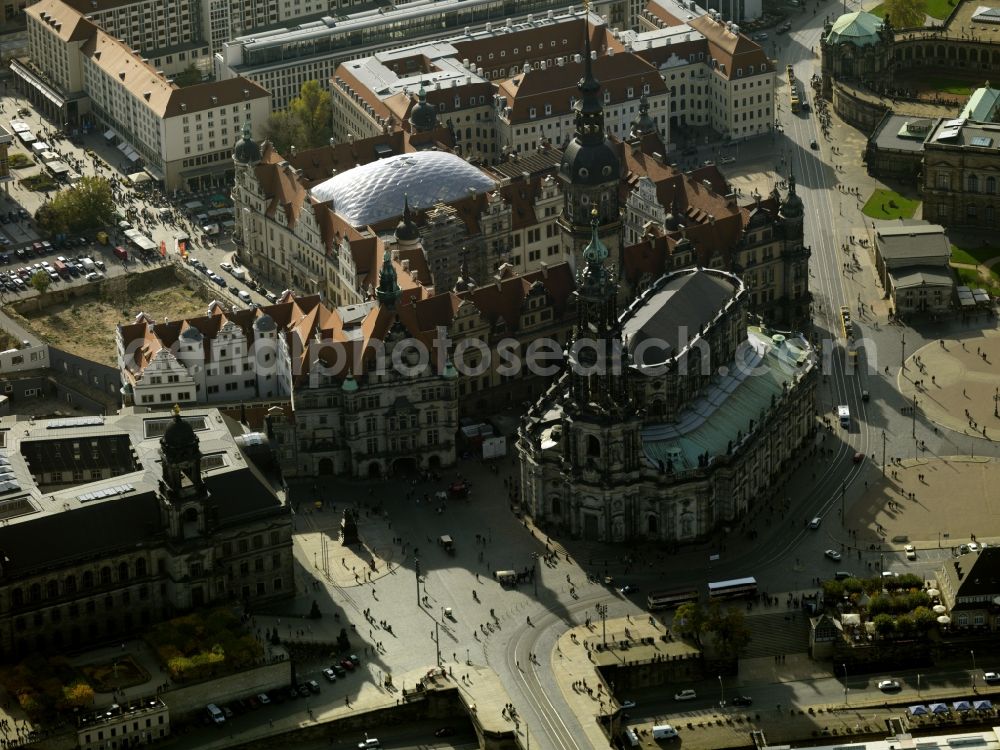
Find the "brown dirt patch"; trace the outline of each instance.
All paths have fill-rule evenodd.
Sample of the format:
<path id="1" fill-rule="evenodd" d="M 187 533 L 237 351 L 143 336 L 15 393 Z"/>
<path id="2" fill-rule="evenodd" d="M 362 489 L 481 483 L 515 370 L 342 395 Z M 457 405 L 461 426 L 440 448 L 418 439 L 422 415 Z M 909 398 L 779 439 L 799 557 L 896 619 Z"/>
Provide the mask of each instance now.
<path id="1" fill-rule="evenodd" d="M 109 692 L 113 689 L 122 689 L 145 683 L 150 679 L 149 673 L 138 664 L 129 654 L 111 662 L 99 663 L 84 666 L 80 669 L 96 692 Z"/>
<path id="2" fill-rule="evenodd" d="M 42 339 L 68 352 L 107 365 L 117 367 L 115 336 L 116 325 L 132 322 L 139 312 L 144 312 L 158 322 L 205 316 L 209 300 L 203 295 L 175 282 L 172 286 L 163 285 L 147 289 L 135 297 L 120 292 L 108 295 L 100 295 L 52 305 L 40 311 L 25 311 L 22 318 L 24 324 Z"/>

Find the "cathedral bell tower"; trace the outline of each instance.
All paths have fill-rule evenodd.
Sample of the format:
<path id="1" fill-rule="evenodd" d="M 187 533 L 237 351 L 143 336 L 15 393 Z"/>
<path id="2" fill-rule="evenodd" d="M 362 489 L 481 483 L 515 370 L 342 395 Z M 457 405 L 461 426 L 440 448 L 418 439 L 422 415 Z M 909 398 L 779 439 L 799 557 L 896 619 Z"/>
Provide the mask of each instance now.
<path id="1" fill-rule="evenodd" d="M 593 72 L 589 17 L 589 8 L 585 5 L 586 27 L 584 65 L 583 75 L 577 85 L 580 96 L 574 103 L 574 133 L 565 146 L 558 173 L 564 201 L 559 221 L 562 233 L 564 251 L 572 260 L 576 269 L 583 266 L 583 251 L 587 247 L 593 233 L 591 218 L 595 210 L 598 218 L 597 235 L 606 249 L 618 255 L 621 250 L 621 221 L 619 203 L 621 164 L 617 151 L 606 135 L 601 87 Z"/>
<path id="2" fill-rule="evenodd" d="M 579 411 L 606 414 L 618 414 L 628 406 L 624 354 L 618 320 L 618 283 L 613 269 L 607 265 L 609 251 L 599 237 L 600 217 L 596 207 L 592 212 L 591 239 L 582 253 L 584 266 L 577 275 L 576 305 L 577 321 L 569 355 L 570 379 L 573 399 Z"/>

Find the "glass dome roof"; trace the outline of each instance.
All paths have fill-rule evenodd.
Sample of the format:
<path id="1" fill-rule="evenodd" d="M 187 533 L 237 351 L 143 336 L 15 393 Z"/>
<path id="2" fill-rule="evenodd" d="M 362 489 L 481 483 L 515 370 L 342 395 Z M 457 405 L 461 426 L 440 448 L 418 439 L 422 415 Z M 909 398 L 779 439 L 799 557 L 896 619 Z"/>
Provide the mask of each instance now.
<path id="1" fill-rule="evenodd" d="M 473 192 L 479 194 L 495 189 L 496 183 L 487 175 L 458 156 L 447 152 L 429 150 L 393 156 L 345 171 L 315 186 L 312 190 L 313 197 L 322 202 L 332 202 L 334 211 L 355 227 L 362 226 L 403 214 L 404 196 L 408 196 L 411 207 L 426 208 L 440 202 L 449 202 Z"/>

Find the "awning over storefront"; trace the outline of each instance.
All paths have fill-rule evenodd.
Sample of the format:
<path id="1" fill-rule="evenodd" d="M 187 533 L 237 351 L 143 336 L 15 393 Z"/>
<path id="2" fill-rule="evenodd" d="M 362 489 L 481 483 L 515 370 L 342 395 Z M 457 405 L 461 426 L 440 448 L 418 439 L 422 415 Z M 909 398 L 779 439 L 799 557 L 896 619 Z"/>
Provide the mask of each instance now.
<path id="1" fill-rule="evenodd" d="M 126 156 L 130 161 L 134 162 L 138 161 L 140 158 L 139 154 L 135 151 L 130 148 L 125 151 Z"/>
<path id="2" fill-rule="evenodd" d="M 124 154 L 127 150 L 129 148 L 128 144 L 123 141 L 123 142 L 118 144 L 117 148 Z"/>
<path id="3" fill-rule="evenodd" d="M 152 177 L 156 180 L 161 181 L 165 180 L 165 175 L 158 169 L 154 166 L 146 164 L 145 171 Z"/>
<path id="4" fill-rule="evenodd" d="M 15 58 L 10 61 L 10 70 L 34 89 L 57 107 L 61 108 L 65 106 L 66 102 L 60 95 L 31 70 L 20 62 Z"/>
<path id="5" fill-rule="evenodd" d="M 118 136 L 114 129 L 109 128 L 103 135 L 104 138 L 109 141 L 114 139 Z"/>

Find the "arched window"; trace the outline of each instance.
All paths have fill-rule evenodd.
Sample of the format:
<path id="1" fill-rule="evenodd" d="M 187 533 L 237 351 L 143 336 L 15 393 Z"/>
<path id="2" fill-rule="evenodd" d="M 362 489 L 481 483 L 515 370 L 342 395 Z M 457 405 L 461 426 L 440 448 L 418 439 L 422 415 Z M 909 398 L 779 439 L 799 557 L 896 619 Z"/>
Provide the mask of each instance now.
<path id="1" fill-rule="evenodd" d="M 967 190 L 970 192 L 978 192 L 979 190 L 978 175 L 972 174 L 967 177 Z"/>
<path id="2" fill-rule="evenodd" d="M 655 515 L 651 515 L 647 517 L 647 534 L 651 536 L 658 534 L 658 520 Z"/>
<path id="3" fill-rule="evenodd" d="M 590 457 L 600 457 L 601 453 L 601 447 L 600 440 L 594 435 L 588 436 L 587 449 L 587 455 Z"/>
<path id="4" fill-rule="evenodd" d="M 36 602 L 40 601 L 41 597 L 41 587 L 39 583 L 35 583 L 30 586 L 29 591 L 29 602 Z"/>
<path id="5" fill-rule="evenodd" d="M 49 580 L 46 585 L 46 597 L 50 599 L 58 598 L 59 592 L 58 582 L 54 580 Z"/>
<path id="6" fill-rule="evenodd" d="M 988 194 L 996 194 L 996 178 L 992 176 L 986 178 L 985 185 L 987 195 Z"/>
<path id="7" fill-rule="evenodd" d="M 64 582 L 64 589 L 67 594 L 71 594 L 77 592 L 77 584 L 76 577 L 72 574 L 67 576 Z"/>
<path id="8" fill-rule="evenodd" d="M 146 563 L 145 558 L 140 558 L 136 560 L 136 577 L 143 577 L 147 574 Z"/>
<path id="9" fill-rule="evenodd" d="M 94 585 L 94 576 L 92 571 L 85 571 L 82 577 L 82 584 L 84 589 L 91 589 Z"/>
<path id="10" fill-rule="evenodd" d="M 100 581 L 102 585 L 110 584 L 112 581 L 112 571 L 109 566 L 105 566 L 101 568 L 100 575 Z"/>
<path id="11" fill-rule="evenodd" d="M 186 509 L 184 513 L 184 523 L 196 523 L 198 520 L 198 513 L 196 508 L 192 507 Z"/>
<path id="12" fill-rule="evenodd" d="M 553 515 L 561 515 L 561 500 L 558 498 L 553 498 L 551 501 L 551 507 Z"/>
<path id="13" fill-rule="evenodd" d="M 12 590 L 11 595 L 11 602 L 12 606 L 17 607 L 24 605 L 24 594 L 23 590 L 19 587 Z"/>
<path id="14" fill-rule="evenodd" d="M 127 562 L 121 562 L 118 567 L 118 578 L 119 582 L 125 582 L 129 580 L 129 567 Z"/>

